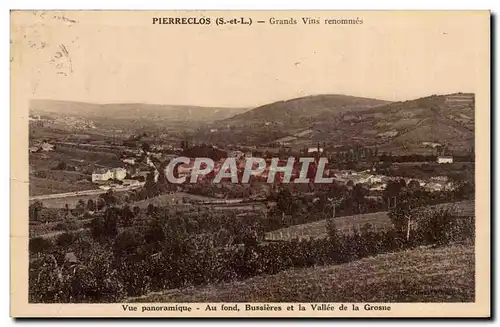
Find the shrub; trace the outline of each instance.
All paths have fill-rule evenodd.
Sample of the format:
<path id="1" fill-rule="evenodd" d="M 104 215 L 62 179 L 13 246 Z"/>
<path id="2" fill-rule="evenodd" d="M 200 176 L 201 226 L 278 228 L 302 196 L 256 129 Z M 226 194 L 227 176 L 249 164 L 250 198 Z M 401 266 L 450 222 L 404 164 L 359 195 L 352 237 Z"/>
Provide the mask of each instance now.
<path id="1" fill-rule="evenodd" d="M 30 261 L 29 270 L 29 302 L 36 303 L 45 303 L 64 302 L 68 299 L 65 293 L 61 271 L 55 258 L 53 255 L 44 254 L 40 257 Z"/>
<path id="2" fill-rule="evenodd" d="M 50 240 L 40 237 L 36 237 L 29 240 L 29 249 L 30 253 L 40 253 L 47 252 L 52 249 L 53 245 L 53 244 Z"/>
<path id="3" fill-rule="evenodd" d="M 70 246 L 74 243 L 76 239 L 76 235 L 72 233 L 66 232 L 65 233 L 58 235 L 56 241 L 56 245 L 62 248 L 65 248 Z"/>
<path id="4" fill-rule="evenodd" d="M 425 243 L 432 244 L 438 244 L 440 245 L 448 243 L 452 238 L 452 228 L 455 223 L 456 225 L 456 220 L 453 216 L 453 212 L 451 208 L 443 208 L 435 210 L 428 210 L 422 214 L 418 222 L 417 234 Z"/>
<path id="5" fill-rule="evenodd" d="M 65 276 L 66 286 L 69 292 L 69 302 L 87 302 L 96 303 L 117 302 L 123 299 L 125 295 L 123 284 L 120 278 L 117 270 L 114 266 L 114 262 L 112 252 L 96 245 L 93 249 L 87 262 L 78 265 L 73 269 L 68 269 Z"/>
<path id="6" fill-rule="evenodd" d="M 68 220 L 68 221 L 57 223 L 57 224 L 54 229 L 60 231 L 73 231 L 78 229 L 78 225 L 76 221 L 72 220 Z"/>

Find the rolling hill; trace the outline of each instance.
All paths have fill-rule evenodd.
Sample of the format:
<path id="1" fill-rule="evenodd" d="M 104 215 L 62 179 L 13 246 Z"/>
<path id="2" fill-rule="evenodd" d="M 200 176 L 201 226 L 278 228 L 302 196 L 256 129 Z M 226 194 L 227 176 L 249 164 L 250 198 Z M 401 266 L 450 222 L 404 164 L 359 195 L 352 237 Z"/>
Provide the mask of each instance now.
<path id="1" fill-rule="evenodd" d="M 446 95 L 434 95 L 413 100 L 394 102 L 340 95 L 318 95 L 278 102 L 262 106 L 221 121 L 218 133 L 224 134 L 224 139 L 237 140 L 242 143 L 255 142 L 273 143 L 294 148 L 313 146 L 320 142 L 331 148 L 350 146 L 356 143 L 365 146 L 375 146 L 385 152 L 393 152 L 393 154 L 416 153 L 435 153 L 434 144 L 448 144 L 449 150 L 467 152 L 474 146 L 474 130 L 475 102 L 474 95 L 466 92 Z M 216 135 L 211 135 L 211 139 L 217 139 Z"/>
<path id="2" fill-rule="evenodd" d="M 130 120 L 146 119 L 151 120 L 174 121 L 212 121 L 224 119 L 243 112 L 248 109 L 242 108 L 204 107 L 196 106 L 164 105 L 137 103 L 132 103 L 102 104 L 78 102 L 35 99 L 30 102 L 30 113 L 39 115 L 48 114 L 55 114 L 86 118 L 87 119 L 107 119 Z"/>
<path id="3" fill-rule="evenodd" d="M 306 123 L 322 120 L 324 118 L 330 118 L 348 112 L 353 112 L 389 103 L 387 101 L 343 95 L 315 95 L 305 97 L 271 103 L 253 109 L 224 120 L 222 123 L 234 125 L 249 125 L 270 122 L 277 124 L 281 123 L 289 125 L 297 124 L 302 125 Z"/>
<path id="4" fill-rule="evenodd" d="M 386 152 L 391 152 L 395 154 L 414 153 L 436 153 L 431 144 L 447 144 L 452 151 L 467 152 L 474 146 L 474 94 L 452 94 L 450 95 L 436 95 L 403 102 L 396 102 L 383 106 L 372 108 L 365 111 L 352 114 L 343 114 L 333 129 L 331 125 L 326 125 L 321 123 L 317 125 L 317 133 L 312 137 L 318 139 L 342 139 L 346 142 L 357 142 L 364 145 L 373 145 Z"/>

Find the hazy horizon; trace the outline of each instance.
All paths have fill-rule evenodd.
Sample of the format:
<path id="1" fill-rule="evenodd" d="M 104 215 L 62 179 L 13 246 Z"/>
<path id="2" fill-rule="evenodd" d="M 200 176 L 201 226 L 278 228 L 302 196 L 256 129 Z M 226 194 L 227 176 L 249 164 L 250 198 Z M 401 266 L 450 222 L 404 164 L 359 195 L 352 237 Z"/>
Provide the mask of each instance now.
<path id="1" fill-rule="evenodd" d="M 264 105 L 282 101 L 289 101 L 302 98 L 318 96 L 344 96 L 377 100 L 391 102 L 406 101 L 410 101 L 434 95 L 439 96 L 445 96 L 451 94 L 456 94 L 460 93 L 467 94 L 474 94 L 474 92 L 462 91 L 458 91 L 454 92 L 439 94 L 429 94 L 425 95 L 415 98 L 396 100 L 393 101 L 384 99 L 372 98 L 367 97 L 363 96 L 357 96 L 349 94 L 336 94 L 332 93 L 324 94 L 315 94 L 305 95 L 301 97 L 290 98 L 288 99 L 276 100 L 271 102 L 253 105 L 254 106 L 238 106 L 240 107 L 232 106 L 233 107 L 225 106 L 221 106 L 215 105 L 211 106 L 207 105 L 180 104 L 163 103 L 143 102 L 122 102 L 118 101 L 114 102 L 97 102 L 68 100 L 62 99 L 40 98 L 33 98 L 29 101 L 44 101 L 67 102 L 100 105 L 118 105 L 122 104 L 131 105 L 135 104 L 140 105 L 172 106 L 184 107 L 200 107 L 213 108 L 236 109 L 251 109 L 259 107 Z"/>

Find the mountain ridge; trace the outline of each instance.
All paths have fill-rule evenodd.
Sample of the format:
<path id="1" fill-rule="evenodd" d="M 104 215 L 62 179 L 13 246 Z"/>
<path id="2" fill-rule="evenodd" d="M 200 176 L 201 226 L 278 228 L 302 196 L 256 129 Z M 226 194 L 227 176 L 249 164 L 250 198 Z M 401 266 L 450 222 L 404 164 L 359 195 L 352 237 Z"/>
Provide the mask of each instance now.
<path id="1" fill-rule="evenodd" d="M 348 111 L 364 109 L 384 104 L 390 103 L 389 101 L 338 94 L 320 94 L 313 95 L 274 102 L 262 105 L 224 120 L 223 123 L 247 124 L 256 120 L 260 122 L 265 121 L 282 121 L 286 123 L 293 123 L 298 122 L 304 118 L 308 119 L 323 115 L 333 114 L 337 115 L 343 112 Z"/>
<path id="2" fill-rule="evenodd" d="M 30 101 L 30 113 L 35 114 L 48 114 L 69 115 L 87 118 L 103 118 L 128 119 L 149 118 L 174 121 L 200 121 L 202 120 L 213 121 L 227 118 L 249 109 L 247 108 L 215 107 L 203 106 L 179 105 L 170 105 L 139 103 L 107 103 L 103 104 L 73 101 L 38 99 L 34 99 Z"/>
<path id="3" fill-rule="evenodd" d="M 319 143 L 324 143 L 332 148 L 345 147 L 356 143 L 365 146 L 376 146 L 387 152 L 404 153 L 410 151 L 427 154 L 436 150 L 430 144 L 447 144 L 452 149 L 469 152 L 474 146 L 474 129 L 475 95 L 471 93 L 459 93 L 432 95 L 410 100 L 391 102 L 381 100 L 341 95 L 319 95 L 274 102 L 217 122 L 219 128 L 216 133 L 205 133 L 202 138 L 217 142 L 232 141 L 243 144 L 248 143 L 252 145 L 264 144 L 282 147 L 301 148 L 315 146 Z"/>

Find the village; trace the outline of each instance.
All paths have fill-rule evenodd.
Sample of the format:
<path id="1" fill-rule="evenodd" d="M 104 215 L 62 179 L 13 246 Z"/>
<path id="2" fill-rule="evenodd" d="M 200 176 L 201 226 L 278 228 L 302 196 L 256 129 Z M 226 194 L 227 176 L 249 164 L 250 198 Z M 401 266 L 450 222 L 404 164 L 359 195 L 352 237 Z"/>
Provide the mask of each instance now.
<path id="1" fill-rule="evenodd" d="M 232 178 L 222 178 L 222 181 L 240 182 L 244 173 L 247 161 L 261 159 L 254 156 L 254 152 L 262 156 L 262 152 L 248 150 L 249 147 L 239 146 L 234 149 L 225 150 L 214 146 L 193 146 L 189 149 L 196 151 L 201 149 L 215 165 L 205 174 L 195 169 L 195 156 L 188 157 L 184 148 L 157 144 L 151 145 L 144 143 L 140 148 L 132 148 L 124 146 L 102 145 L 96 145 L 88 143 L 53 142 L 45 141 L 33 144 L 29 149 L 31 154 L 38 154 L 44 156 L 51 152 L 57 152 L 59 147 L 70 147 L 78 149 L 90 149 L 97 152 L 106 151 L 112 148 L 117 154 L 120 163 L 113 166 L 103 166 L 96 167 L 90 172 L 88 179 L 92 182 L 93 188 L 104 190 L 131 190 L 143 187 L 148 176 L 152 176 L 157 183 L 161 171 L 168 177 L 168 170 L 173 168 L 175 177 L 193 181 L 196 177 L 196 183 L 205 184 L 213 182 L 215 177 L 228 158 L 234 159 L 237 169 L 236 176 Z M 338 156 L 328 154 L 323 147 L 319 146 L 302 149 L 302 154 L 287 157 L 282 155 L 274 160 L 268 152 L 265 160 L 265 166 L 262 170 L 253 173 L 250 179 L 251 183 L 260 182 L 271 182 L 278 185 L 282 183 L 285 175 L 282 168 L 288 165 L 290 160 L 294 161 L 293 167 L 290 172 L 292 182 L 300 176 L 301 170 L 300 158 L 309 158 L 312 163 L 307 172 L 307 177 L 314 179 L 320 158 L 325 158 L 329 161 L 321 169 L 323 173 L 322 177 L 328 178 L 333 183 L 351 188 L 356 185 L 360 185 L 367 189 L 372 197 L 379 195 L 386 189 L 388 181 L 397 181 L 404 180 L 408 185 L 413 184 L 429 192 L 450 191 L 454 190 L 454 184 L 447 175 L 428 176 L 427 178 L 412 178 L 405 176 L 389 176 L 383 173 L 383 169 L 378 169 L 380 162 L 373 161 L 370 167 L 363 169 L 342 169 L 338 167 Z M 441 165 L 452 165 L 454 156 L 448 155 L 436 155 L 435 163 Z M 55 168 L 72 171 L 83 171 L 78 165 L 60 164 Z M 172 167 L 169 163 L 182 157 L 190 162 L 180 162 Z M 192 180 L 192 173 L 197 174 Z M 215 160 L 210 159 L 211 155 Z"/>
<path id="2" fill-rule="evenodd" d="M 158 160 L 164 158 L 169 161 L 180 157 L 172 154 L 163 156 L 162 152 L 151 152 L 141 150 L 134 152 L 128 152 L 128 156 L 122 158 L 123 166 L 119 167 L 97 169 L 92 174 L 92 181 L 102 189 L 115 189 L 133 186 L 143 186 L 148 175 L 153 173 L 155 182 L 158 181 L 159 171 L 162 166 L 167 176 L 168 165 L 160 164 Z M 378 172 L 376 167 L 360 171 L 349 169 L 335 169 L 333 165 L 327 163 L 323 176 L 331 178 L 333 183 L 350 187 L 361 185 L 376 194 L 385 190 L 389 181 L 398 181 L 402 179 L 408 184 L 412 181 L 424 189 L 431 192 L 437 192 L 445 190 L 453 190 L 454 186 L 447 176 L 432 176 L 427 179 L 414 179 L 402 176 L 387 176 Z M 227 152 L 227 156 L 216 161 L 213 170 L 204 175 L 200 175 L 196 180 L 200 183 L 210 182 L 219 171 L 227 158 L 234 158 L 237 166 L 237 174 L 240 181 L 243 175 L 247 160 L 253 159 L 252 153 L 236 150 Z M 264 170 L 255 176 L 255 181 L 266 182 L 270 174 L 276 175 L 277 183 L 283 182 L 284 172 L 271 166 L 271 158 L 267 158 Z M 192 174 L 196 158 L 190 158 L 189 163 L 182 163 L 175 167 L 175 176 L 189 180 Z M 309 148 L 307 154 L 316 161 L 323 152 L 323 148 Z M 453 156 L 438 156 L 436 160 L 437 164 L 453 164 Z M 296 162 L 291 173 L 292 178 L 299 178 L 301 166 Z M 278 166 L 284 168 L 287 164 L 289 159 L 279 159 Z"/>

